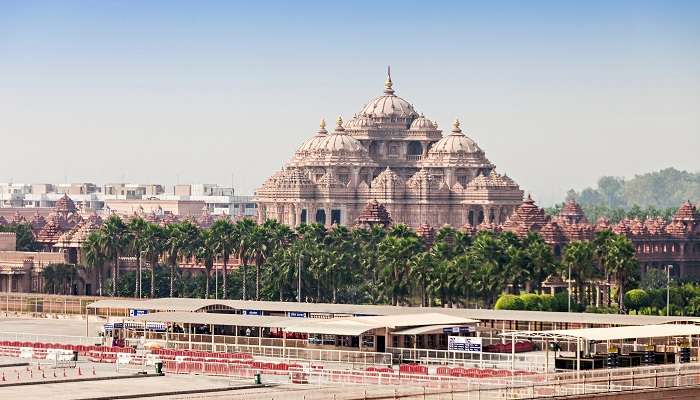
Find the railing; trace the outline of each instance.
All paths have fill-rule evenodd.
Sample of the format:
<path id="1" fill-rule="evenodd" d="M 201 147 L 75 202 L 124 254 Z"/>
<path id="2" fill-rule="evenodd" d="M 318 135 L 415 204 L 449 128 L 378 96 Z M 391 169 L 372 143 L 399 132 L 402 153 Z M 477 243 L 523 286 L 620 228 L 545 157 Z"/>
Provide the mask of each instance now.
<path id="1" fill-rule="evenodd" d="M 524 370 L 536 372 L 550 372 L 554 371 L 554 352 L 550 352 L 549 357 L 549 363 L 547 363 L 545 354 L 541 353 L 534 354 L 530 353 L 515 353 L 515 357 L 510 353 L 468 353 L 443 350 L 415 349 L 401 348 L 391 348 L 392 353 L 396 359 L 406 362 L 414 362 L 424 364 L 434 364 L 445 365 L 466 366 L 482 368 L 495 368 Z"/>
<path id="2" fill-rule="evenodd" d="M 391 365 L 393 360 L 391 353 L 350 351 L 331 349 L 318 349 L 272 346 L 264 346 L 240 344 L 226 344 L 206 342 L 165 341 L 148 339 L 149 342 L 156 343 L 163 348 L 182 350 L 191 350 L 233 353 L 242 352 L 258 357 L 266 357 L 289 361 L 317 361 L 346 364 L 351 366 L 383 365 Z M 138 345 L 141 339 L 133 338 L 127 340 L 127 345 Z"/>
<path id="3" fill-rule="evenodd" d="M 30 293 L 0 293 L 0 312 L 11 313 L 57 314 L 68 315 L 77 315 L 84 314 L 87 305 L 101 298 L 97 297 L 62 295 L 34 294 Z"/>
<path id="4" fill-rule="evenodd" d="M 417 161 L 421 160 L 423 156 L 421 155 L 407 155 L 406 158 L 409 161 Z"/>

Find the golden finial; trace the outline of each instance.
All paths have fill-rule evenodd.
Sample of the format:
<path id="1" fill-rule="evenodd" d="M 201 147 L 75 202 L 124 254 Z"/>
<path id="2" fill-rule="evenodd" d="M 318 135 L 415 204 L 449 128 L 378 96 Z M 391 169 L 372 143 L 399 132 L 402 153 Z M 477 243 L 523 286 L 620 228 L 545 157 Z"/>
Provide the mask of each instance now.
<path id="1" fill-rule="evenodd" d="M 321 129 L 325 129 L 326 127 L 326 123 L 324 118 L 323 117 L 320 121 L 320 127 Z"/>
<path id="2" fill-rule="evenodd" d="M 337 120 L 336 121 L 337 127 L 342 127 L 343 121 L 341 116 L 338 116 Z"/>
<path id="3" fill-rule="evenodd" d="M 387 68 L 387 79 L 385 83 L 385 94 L 392 95 L 394 92 L 392 88 L 393 84 L 391 79 L 391 75 L 390 64 Z"/>
<path id="4" fill-rule="evenodd" d="M 460 124 L 459 120 L 456 117 L 455 119 L 452 126 L 453 126 L 452 132 L 457 133 L 461 133 Z"/>

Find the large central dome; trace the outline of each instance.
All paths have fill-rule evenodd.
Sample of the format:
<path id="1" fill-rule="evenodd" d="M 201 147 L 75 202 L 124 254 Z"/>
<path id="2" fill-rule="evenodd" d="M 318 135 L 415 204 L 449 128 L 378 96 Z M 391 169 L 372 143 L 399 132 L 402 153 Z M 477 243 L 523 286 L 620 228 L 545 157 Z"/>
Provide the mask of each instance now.
<path id="1" fill-rule="evenodd" d="M 413 119 L 419 116 L 411 104 L 403 98 L 396 96 L 392 86 L 391 76 L 389 71 L 385 85 L 384 94 L 372 100 L 362 108 L 357 117 L 365 117 L 383 119 L 393 119 L 397 118 L 406 119 Z"/>

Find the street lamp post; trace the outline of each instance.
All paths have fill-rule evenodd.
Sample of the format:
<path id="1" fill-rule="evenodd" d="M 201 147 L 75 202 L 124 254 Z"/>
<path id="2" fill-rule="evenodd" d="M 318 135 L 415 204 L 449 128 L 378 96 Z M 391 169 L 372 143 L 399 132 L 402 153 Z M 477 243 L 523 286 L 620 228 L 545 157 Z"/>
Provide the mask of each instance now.
<path id="1" fill-rule="evenodd" d="M 569 263 L 568 270 L 568 312 L 571 312 L 571 266 Z"/>
<path id="2" fill-rule="evenodd" d="M 671 265 L 667 265 L 667 312 L 667 316 L 671 315 L 670 314 L 670 270 L 671 270 L 673 266 Z"/>
<path id="3" fill-rule="evenodd" d="M 301 276 L 302 272 L 302 257 L 300 254 L 298 262 L 298 288 L 297 299 L 298 303 L 301 303 L 301 298 L 302 280 Z"/>

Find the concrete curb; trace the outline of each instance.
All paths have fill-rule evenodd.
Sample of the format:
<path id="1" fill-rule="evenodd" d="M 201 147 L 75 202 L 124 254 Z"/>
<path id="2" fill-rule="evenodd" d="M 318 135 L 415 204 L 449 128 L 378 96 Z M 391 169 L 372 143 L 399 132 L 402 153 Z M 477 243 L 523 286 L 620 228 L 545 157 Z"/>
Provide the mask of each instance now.
<path id="1" fill-rule="evenodd" d="M 18 363 L 14 363 L 0 364 L 0 368 L 18 367 L 23 366 L 27 366 L 31 365 L 27 362 L 20 362 Z"/>
<path id="2" fill-rule="evenodd" d="M 140 394 L 118 395 L 114 395 L 98 397 L 92 397 L 80 398 L 76 400 L 110 400 L 114 399 L 119 400 L 152 397 L 170 396 L 207 393 L 216 393 L 220 392 L 241 390 L 259 388 L 267 388 L 275 386 L 273 385 L 262 384 L 260 385 L 252 385 L 238 386 L 204 389 L 193 389 L 189 390 L 157 392 Z"/>
<path id="3" fill-rule="evenodd" d="M 164 374 L 148 374 L 144 375 L 120 375 L 114 376 L 92 377 L 68 379 L 41 381 L 21 382 L 17 382 L 2 384 L 0 384 L 0 389 L 7 387 L 28 386 L 33 385 L 52 384 L 56 384 L 80 382 L 100 381 L 107 380 L 133 379 L 138 378 L 143 378 L 164 376 Z"/>

